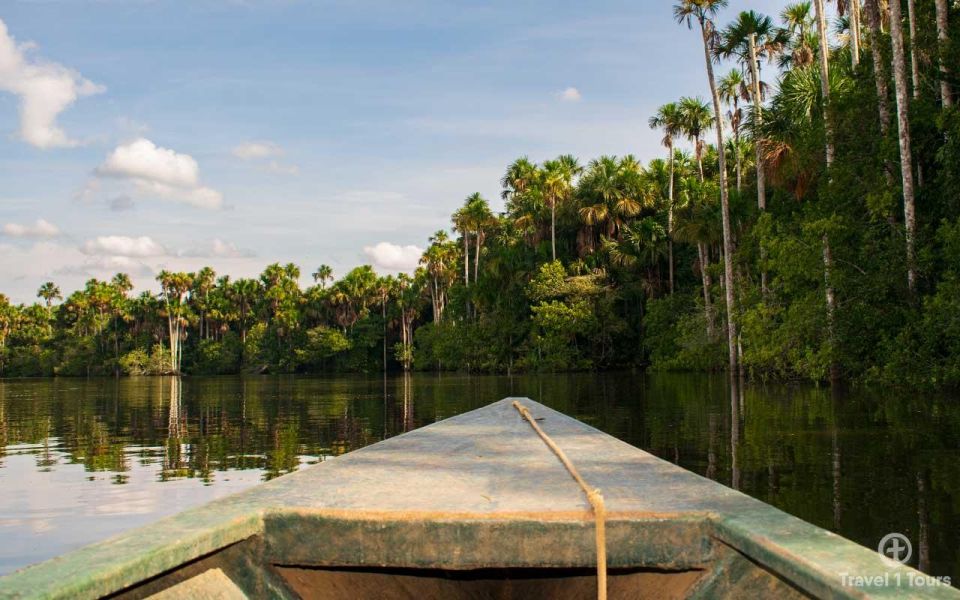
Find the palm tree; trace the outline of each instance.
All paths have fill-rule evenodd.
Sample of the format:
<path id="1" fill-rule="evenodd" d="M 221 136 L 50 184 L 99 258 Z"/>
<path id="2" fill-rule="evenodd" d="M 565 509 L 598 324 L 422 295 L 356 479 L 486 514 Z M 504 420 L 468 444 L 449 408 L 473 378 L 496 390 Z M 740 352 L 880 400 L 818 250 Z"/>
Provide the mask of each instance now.
<path id="1" fill-rule="evenodd" d="M 539 184 L 543 191 L 544 198 L 551 211 L 551 240 L 552 260 L 556 262 L 556 215 L 558 206 L 567 202 L 573 189 L 574 181 L 583 169 L 572 155 L 561 155 L 555 159 L 544 162 L 539 180 Z"/>
<path id="2" fill-rule="evenodd" d="M 504 200 L 508 200 L 527 191 L 536 182 L 538 167 L 525 156 L 516 160 L 509 165 L 504 175 L 501 179 L 501 185 L 503 189 L 502 196 Z"/>
<path id="3" fill-rule="evenodd" d="M 487 200 L 479 193 L 474 193 L 466 199 L 464 210 L 471 228 L 474 235 L 474 273 L 473 278 L 474 282 L 478 282 L 480 252 L 485 242 L 488 229 L 496 224 L 497 220 L 491 211 Z"/>
<path id="4" fill-rule="evenodd" d="M 713 124 L 715 118 L 711 112 L 710 107 L 701 98 L 683 97 L 679 102 L 682 129 L 685 134 L 694 144 L 694 152 L 697 162 L 701 182 L 704 178 L 703 157 L 705 144 L 702 138 L 703 132 Z"/>
<path id="5" fill-rule="evenodd" d="M 54 283 L 48 281 L 41 285 L 37 293 L 38 297 L 43 299 L 47 308 L 51 307 L 54 300 L 62 300 L 61 292 L 58 286 Z"/>
<path id="6" fill-rule="evenodd" d="M 915 253 L 915 236 L 916 224 L 909 113 L 902 16 L 899 0 L 890 0 L 889 7 L 890 32 L 893 50 L 893 64 L 898 123 L 898 136 L 900 155 L 906 238 L 907 281 L 909 289 L 913 292 L 916 282 Z"/>
<path id="7" fill-rule="evenodd" d="M 333 279 L 333 270 L 329 265 L 321 264 L 316 271 L 312 273 L 312 277 L 315 282 L 319 283 L 322 289 L 326 289 L 327 283 Z"/>
<path id="8" fill-rule="evenodd" d="M 464 205 L 454 213 L 451 218 L 455 231 L 460 232 L 463 240 L 464 279 L 464 286 L 469 288 L 470 280 L 469 265 L 470 261 L 469 240 L 471 229 L 468 215 Z"/>
<path id="9" fill-rule="evenodd" d="M 675 179 L 675 166 L 674 145 L 675 137 L 683 132 L 682 121 L 682 114 L 678 103 L 669 103 L 660 107 L 657 112 L 649 121 L 649 127 L 662 129 L 664 133 L 662 142 L 668 151 L 669 172 L 668 195 L 668 219 L 667 232 L 668 240 L 669 288 L 672 295 L 674 289 L 674 267 L 672 234 L 673 228 L 674 195 Z"/>
<path id="10" fill-rule="evenodd" d="M 727 5 L 727 0 L 681 0 L 674 8 L 674 15 L 679 23 L 686 23 L 691 29 L 694 21 L 698 22 L 701 32 L 708 80 L 713 102 L 715 130 L 716 128 L 719 168 L 722 227 L 723 227 L 724 275 L 726 302 L 729 363 L 730 373 L 736 372 L 738 363 L 737 342 L 737 326 L 733 274 L 733 247 L 724 149 L 724 135 L 721 111 L 721 104 L 713 69 L 716 29 L 713 19 L 719 10 Z"/>
<path id="11" fill-rule="evenodd" d="M 649 204 L 650 197 L 649 188 L 643 178 L 643 169 L 631 155 L 621 159 L 611 156 L 603 156 L 590 162 L 580 182 L 579 191 L 584 203 L 578 213 L 588 226 L 603 225 L 607 237 L 617 237 L 619 229 L 625 225 L 627 219 L 638 214 L 645 203 Z"/>
<path id="12" fill-rule="evenodd" d="M 779 16 L 785 27 L 784 31 L 793 39 L 790 43 L 790 52 L 781 54 L 781 67 L 790 66 L 796 68 L 802 68 L 811 65 L 814 58 L 813 47 L 810 36 L 810 29 L 813 23 L 811 15 L 811 4 L 808 0 L 787 5 Z"/>
<path id="13" fill-rule="evenodd" d="M 828 174 L 832 166 L 834 154 L 833 130 L 830 113 L 829 56 L 830 48 L 826 25 L 826 18 L 824 6 L 824 0 L 813 0 L 814 4 L 819 42 L 819 53 L 821 99 L 825 136 L 825 151 L 826 167 Z M 832 281 L 833 263 L 832 252 L 828 234 L 824 232 L 822 236 L 822 254 L 824 266 L 825 297 L 828 334 L 831 346 L 835 345 L 835 327 L 836 299 Z M 838 374 L 836 364 L 832 362 L 831 369 L 831 379 L 838 379 Z"/>

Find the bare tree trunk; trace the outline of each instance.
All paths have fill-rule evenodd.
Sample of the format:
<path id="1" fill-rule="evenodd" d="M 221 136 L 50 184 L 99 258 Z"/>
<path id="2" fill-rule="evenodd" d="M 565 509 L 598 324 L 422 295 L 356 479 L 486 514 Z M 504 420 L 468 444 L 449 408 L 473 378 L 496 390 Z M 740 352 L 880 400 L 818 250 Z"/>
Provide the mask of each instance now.
<path id="1" fill-rule="evenodd" d="M 826 25 L 826 17 L 824 9 L 824 0 L 814 0 L 816 12 L 816 18 L 820 44 L 819 58 L 821 81 L 821 89 L 823 101 L 823 112 L 826 141 L 825 149 L 826 153 L 826 164 L 828 168 L 832 166 L 834 156 L 833 127 L 829 115 L 829 42 Z"/>
<path id="2" fill-rule="evenodd" d="M 916 283 L 915 254 L 914 250 L 916 227 L 909 114 L 909 102 L 907 90 L 906 63 L 904 46 L 901 8 L 898 0 L 892 0 L 889 4 L 890 25 L 893 50 L 893 66 L 897 107 L 899 142 L 904 208 L 908 288 L 913 291 Z"/>
<path id="3" fill-rule="evenodd" d="M 702 242 L 697 242 L 698 256 L 703 289 L 706 324 L 708 339 L 712 339 L 714 334 L 714 323 L 713 310 L 710 289 L 712 285 L 711 277 L 707 269 L 708 265 L 708 256 L 705 244 Z"/>
<path id="4" fill-rule="evenodd" d="M 756 38 L 755 34 L 750 36 L 751 85 L 752 83 L 751 94 L 754 106 L 754 118 L 755 126 L 759 126 L 762 122 L 762 112 L 759 68 L 757 63 Z M 760 211 L 766 211 L 765 174 L 763 163 L 762 150 L 760 141 L 755 134 L 754 138 L 758 203 Z M 767 295 L 767 270 L 761 269 L 761 289 L 763 296 Z M 765 262 L 765 250 L 761 243 L 760 252 L 761 262 Z"/>
<path id="5" fill-rule="evenodd" d="M 825 127 L 826 141 L 826 166 L 828 174 L 832 166 L 834 156 L 833 129 L 830 119 L 829 55 L 829 41 L 827 35 L 824 7 L 824 0 L 814 0 L 820 44 L 819 58 L 821 77 L 822 109 Z M 836 345 L 835 328 L 836 296 L 832 283 L 832 273 L 833 265 L 832 252 L 828 235 L 825 232 L 822 236 L 822 252 L 824 268 L 825 298 L 827 317 L 828 338 L 832 353 Z M 839 379 L 839 370 L 833 356 L 831 356 L 830 374 L 831 382 Z"/>
<path id="6" fill-rule="evenodd" d="M 556 261 L 556 239 L 555 235 L 556 217 L 556 199 L 551 203 L 551 237 L 552 259 L 554 261 Z"/>
<path id="7" fill-rule="evenodd" d="M 935 0 L 936 18 L 939 45 L 938 57 L 939 55 L 940 83 L 941 99 L 944 107 L 949 107 L 953 105 L 953 101 L 949 81 L 948 83 L 949 70 L 944 59 L 944 54 L 949 46 L 949 14 L 947 0 Z"/>
<path id="8" fill-rule="evenodd" d="M 916 37 L 915 0 L 907 0 L 908 14 L 908 23 L 910 39 L 911 72 L 912 88 L 912 93 L 914 98 L 919 98 L 920 94 L 919 59 L 918 55 L 919 53 L 916 42 Z M 903 44 L 902 29 L 902 23 L 901 26 L 901 44 Z M 893 35 L 893 25 L 891 25 L 891 35 Z M 889 4 L 893 4 L 894 0 L 889 0 Z M 897 12 L 902 11 L 898 5 Z"/>
<path id="9" fill-rule="evenodd" d="M 668 245 L 669 283 L 670 293 L 674 294 L 674 267 L 673 244 L 673 215 L 674 193 L 674 180 L 675 160 L 672 141 L 668 146 L 669 155 L 669 176 L 670 178 L 668 186 Z"/>
<path id="10" fill-rule="evenodd" d="M 860 64 L 860 48 L 861 44 L 860 25 L 860 9 L 859 0 L 849 0 L 850 24 L 851 56 L 852 65 L 855 70 Z"/>
<path id="11" fill-rule="evenodd" d="M 889 133 L 890 119 L 889 93 L 888 86 L 888 73 L 880 45 L 882 39 L 881 26 L 881 18 L 878 4 L 878 0 L 865 0 L 865 8 L 870 36 L 871 53 L 874 69 L 874 77 L 876 85 L 881 134 L 885 137 Z"/>
<path id="12" fill-rule="evenodd" d="M 737 326 L 733 271 L 733 248 L 726 164 L 724 149 L 724 133 L 720 99 L 714 75 L 711 43 L 713 26 L 712 22 L 702 20 L 701 23 L 708 80 L 711 91 L 715 116 L 719 169 L 724 260 L 724 275 L 727 321 L 727 329 L 729 364 L 730 373 L 737 372 L 738 358 L 736 346 L 737 334 Z"/>

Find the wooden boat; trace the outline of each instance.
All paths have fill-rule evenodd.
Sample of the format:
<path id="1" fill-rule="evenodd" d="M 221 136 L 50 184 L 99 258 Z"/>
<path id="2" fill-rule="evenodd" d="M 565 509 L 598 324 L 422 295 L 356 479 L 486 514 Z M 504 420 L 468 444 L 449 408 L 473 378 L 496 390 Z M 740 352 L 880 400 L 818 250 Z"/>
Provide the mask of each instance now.
<path id="1" fill-rule="evenodd" d="M 507 399 L 377 444 L 1 578 L 0 598 L 394 598 L 593 598 L 596 592 L 595 520 L 583 492 L 544 442 Z M 563 449 L 587 482 L 603 491 L 609 598 L 898 598 L 909 597 L 960 598 L 960 590 L 932 583 L 918 572 L 740 493 L 686 471 L 535 402 L 521 398 L 546 433 Z"/>

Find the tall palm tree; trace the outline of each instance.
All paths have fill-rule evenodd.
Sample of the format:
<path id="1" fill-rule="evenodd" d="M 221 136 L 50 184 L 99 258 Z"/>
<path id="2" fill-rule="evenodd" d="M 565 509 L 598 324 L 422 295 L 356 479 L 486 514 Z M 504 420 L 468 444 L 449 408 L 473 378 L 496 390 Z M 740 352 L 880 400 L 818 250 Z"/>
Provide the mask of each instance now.
<path id="1" fill-rule="evenodd" d="M 464 206 L 460 206 L 462 207 L 455 211 L 451 218 L 455 231 L 459 232 L 463 240 L 464 279 L 465 288 L 470 286 L 470 275 L 469 268 L 470 258 L 469 241 L 471 230 L 471 226 L 469 216 Z"/>
<path id="2" fill-rule="evenodd" d="M 675 183 L 675 164 L 674 145 L 676 136 L 683 132 L 683 116 L 680 107 L 677 103 L 673 102 L 661 106 L 655 115 L 650 118 L 649 123 L 651 128 L 663 130 L 664 135 L 662 142 L 668 152 L 669 171 L 668 194 L 668 216 L 667 235 L 668 239 L 669 287 L 671 295 L 674 290 L 674 266 L 672 232 L 673 228 L 674 197 Z"/>
<path id="3" fill-rule="evenodd" d="M 724 135 L 721 111 L 721 103 L 714 75 L 713 64 L 715 50 L 716 28 L 713 19 L 721 8 L 727 6 L 727 0 L 681 0 L 674 8 L 674 15 L 678 22 L 692 28 L 694 21 L 699 24 L 702 38 L 708 81 L 712 96 L 718 153 L 724 257 L 724 277 L 726 301 L 729 368 L 731 373 L 736 372 L 738 363 L 737 340 L 738 342 L 733 272 L 733 246 L 726 169 L 724 151 Z"/>
<path id="4" fill-rule="evenodd" d="M 705 147 L 702 134 L 713 124 L 715 118 L 708 104 L 699 98 L 682 97 L 679 104 L 681 119 L 681 126 L 684 133 L 694 145 L 694 154 L 697 161 L 700 180 L 704 180 L 703 158 Z"/>
<path id="5" fill-rule="evenodd" d="M 581 217 L 587 225 L 603 225 L 606 237 L 616 237 L 619 229 L 625 225 L 627 219 L 636 215 L 647 200 L 647 191 L 642 180 L 642 167 L 630 156 L 621 159 L 611 156 L 602 156 L 590 162 L 580 182 L 579 190 L 584 204 L 579 211 Z"/>
<path id="6" fill-rule="evenodd" d="M 51 307 L 54 300 L 62 300 L 61 292 L 58 286 L 54 282 L 48 281 L 41 285 L 37 293 L 38 297 L 44 300 L 45 304 L 48 309 Z"/>
<path id="7" fill-rule="evenodd" d="M 832 166 L 834 155 L 833 127 L 830 116 L 829 55 L 830 49 L 826 23 L 824 0 L 813 0 L 819 40 L 818 53 L 820 72 L 821 101 L 825 135 L 825 163 L 828 174 Z M 822 256 L 824 267 L 825 299 L 828 334 L 831 346 L 835 345 L 835 329 L 836 297 L 832 282 L 833 262 L 832 251 L 828 234 L 824 232 L 821 237 L 822 249 Z M 835 362 L 831 363 L 831 380 L 838 379 L 838 370 Z"/>
<path id="8" fill-rule="evenodd" d="M 780 18 L 784 25 L 784 30 L 791 38 L 790 45 L 790 52 L 781 54 L 781 66 L 787 66 L 789 60 L 789 66 L 802 68 L 812 64 L 814 57 L 813 47 L 811 43 L 810 32 L 813 22 L 811 15 L 811 2 L 804 1 L 787 5 L 780 14 Z"/>
<path id="9" fill-rule="evenodd" d="M 328 282 L 333 279 L 333 270 L 329 265 L 321 264 L 312 274 L 313 280 L 321 285 L 321 289 L 325 289 Z"/>
<path id="10" fill-rule="evenodd" d="M 901 8 L 899 0 L 891 0 L 888 4 L 891 37 L 893 50 L 893 64 L 898 123 L 898 136 L 900 156 L 906 239 L 907 279 L 909 290 L 914 291 L 916 280 L 915 255 L 915 242 L 916 224 L 909 113 L 909 101 L 908 94 Z"/>
<path id="11" fill-rule="evenodd" d="M 545 200 L 551 211 L 551 238 L 552 260 L 556 261 L 556 215 L 558 206 L 569 200 L 573 187 L 575 179 L 583 170 L 574 157 L 570 155 L 561 155 L 555 159 L 544 162 L 539 183 L 543 190 Z"/>
<path id="12" fill-rule="evenodd" d="M 492 226 L 496 224 L 497 220 L 493 214 L 486 199 L 479 193 L 474 193 L 466 199 L 464 209 L 468 222 L 474 236 L 474 268 L 473 281 L 477 283 L 479 275 L 479 265 L 480 253 L 486 239 L 487 233 Z"/>

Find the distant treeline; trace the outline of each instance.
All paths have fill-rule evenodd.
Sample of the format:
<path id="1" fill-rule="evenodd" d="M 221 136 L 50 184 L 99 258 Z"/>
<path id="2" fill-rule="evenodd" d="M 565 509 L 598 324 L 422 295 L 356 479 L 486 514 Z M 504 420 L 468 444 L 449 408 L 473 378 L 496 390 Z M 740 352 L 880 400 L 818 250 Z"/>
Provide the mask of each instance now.
<path id="1" fill-rule="evenodd" d="M 296 265 L 269 265 L 258 279 L 229 280 L 207 268 L 194 273 L 160 273 L 160 293 L 129 297 L 130 279 L 121 273 L 110 281 L 93 280 L 64 299 L 54 283 L 42 286 L 38 305 L 16 306 L 0 300 L 0 368 L 5 376 L 98 374 L 377 371 L 385 368 L 493 371 L 577 370 L 632 367 L 705 370 L 742 369 L 751 375 L 824 380 L 840 378 L 936 386 L 955 386 L 960 380 L 960 123 L 953 87 L 960 65 L 957 18 L 943 0 L 915 0 L 915 11 L 875 0 L 791 4 L 775 19 L 750 11 L 719 24 L 722 0 L 685 0 L 673 7 L 678 23 L 691 26 L 690 44 L 704 44 L 710 102 L 691 95 L 661 107 L 649 124 L 663 134 L 664 156 L 643 164 L 633 157 L 602 156 L 586 163 L 565 155 L 538 164 L 523 157 L 508 166 L 501 181 L 506 211 L 495 215 L 480 194 L 471 195 L 452 217 L 454 234 L 435 233 L 415 274 L 381 278 L 367 265 L 334 280 L 326 265 L 313 272 L 314 285 L 302 290 Z M 721 63 L 732 70 L 715 77 Z"/>

